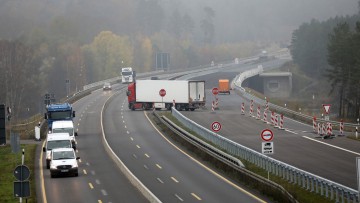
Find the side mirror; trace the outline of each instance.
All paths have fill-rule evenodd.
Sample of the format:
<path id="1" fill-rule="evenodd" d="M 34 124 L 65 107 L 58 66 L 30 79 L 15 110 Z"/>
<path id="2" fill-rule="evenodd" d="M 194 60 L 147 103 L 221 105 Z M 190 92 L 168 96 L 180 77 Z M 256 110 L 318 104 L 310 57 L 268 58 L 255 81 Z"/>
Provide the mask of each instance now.
<path id="1" fill-rule="evenodd" d="M 46 152 L 46 148 L 44 146 L 43 148 L 43 152 Z"/>
<path id="2" fill-rule="evenodd" d="M 76 136 L 78 136 L 78 133 L 76 132 L 73 134 Z"/>
<path id="3" fill-rule="evenodd" d="M 47 113 L 44 113 L 44 119 L 48 119 Z"/>
<path id="4" fill-rule="evenodd" d="M 131 95 L 131 91 L 127 90 L 126 93 L 127 96 L 130 96 Z"/>
<path id="5" fill-rule="evenodd" d="M 79 160 L 80 158 L 81 157 L 76 157 L 76 160 Z"/>
<path id="6" fill-rule="evenodd" d="M 72 112 L 73 117 L 75 117 L 75 111 Z"/>

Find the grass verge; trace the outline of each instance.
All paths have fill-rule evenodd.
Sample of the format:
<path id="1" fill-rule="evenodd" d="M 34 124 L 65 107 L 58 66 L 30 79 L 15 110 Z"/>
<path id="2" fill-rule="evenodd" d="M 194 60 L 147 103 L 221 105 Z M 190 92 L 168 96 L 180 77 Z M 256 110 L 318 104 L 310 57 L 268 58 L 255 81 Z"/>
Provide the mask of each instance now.
<path id="1" fill-rule="evenodd" d="M 0 202 L 5 203 L 19 202 L 19 198 L 14 198 L 14 181 L 16 181 L 15 177 L 14 177 L 13 173 L 16 167 L 21 164 L 22 158 L 22 154 L 21 150 L 17 153 L 12 153 L 11 146 L 8 145 L 0 147 L 0 190 Z M 25 158 L 24 163 L 30 170 L 30 176 L 29 180 L 30 182 L 30 192 L 31 196 L 27 198 L 27 201 L 24 197 L 22 202 L 33 203 L 37 202 L 36 195 L 35 179 L 34 170 L 35 159 L 36 147 L 38 145 L 32 144 L 28 144 L 26 145 L 21 145 L 21 149 L 25 149 Z"/>

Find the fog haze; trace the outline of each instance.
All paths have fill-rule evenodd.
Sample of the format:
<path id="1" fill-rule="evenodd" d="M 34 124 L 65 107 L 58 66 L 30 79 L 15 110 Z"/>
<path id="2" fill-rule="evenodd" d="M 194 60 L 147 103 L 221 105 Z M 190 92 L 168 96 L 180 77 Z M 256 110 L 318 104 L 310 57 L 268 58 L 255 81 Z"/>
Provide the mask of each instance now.
<path id="1" fill-rule="evenodd" d="M 215 30 L 214 43 L 235 42 L 244 40 L 277 41 L 289 41 L 293 30 L 303 23 L 308 22 L 312 19 L 325 20 L 332 17 L 339 16 L 352 15 L 358 13 L 358 0 L 303 0 L 299 1 L 295 0 L 228 0 L 224 1 L 216 0 L 101 0 L 103 1 L 94 0 L 0 0 L 0 25 L 2 28 L 0 32 L 0 38 L 7 39 L 12 39 L 18 37 L 22 34 L 28 32 L 36 26 L 45 27 L 55 18 L 61 16 L 73 22 L 73 26 L 77 27 L 87 41 L 92 40 L 97 34 L 103 30 L 110 30 L 118 34 L 129 33 L 137 31 L 137 18 L 142 18 L 137 7 L 145 2 L 157 2 L 163 10 L 164 15 L 161 23 L 163 29 L 168 23 L 169 16 L 176 10 L 182 15 L 188 14 L 194 21 L 194 38 L 197 39 L 201 37 L 201 33 L 200 22 L 205 18 L 204 7 L 209 7 L 214 10 L 215 15 L 212 20 Z"/>

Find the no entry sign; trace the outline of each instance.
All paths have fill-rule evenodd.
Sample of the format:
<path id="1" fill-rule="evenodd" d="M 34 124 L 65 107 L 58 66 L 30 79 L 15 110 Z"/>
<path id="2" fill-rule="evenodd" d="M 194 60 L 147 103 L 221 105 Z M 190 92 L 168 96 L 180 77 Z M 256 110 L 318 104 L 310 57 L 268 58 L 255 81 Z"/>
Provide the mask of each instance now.
<path id="1" fill-rule="evenodd" d="M 271 141 L 273 139 L 273 135 L 274 136 L 272 131 L 268 129 L 264 129 L 261 133 L 261 136 L 262 140 L 266 141 L 267 142 Z"/>
<path id="2" fill-rule="evenodd" d="M 216 132 L 220 131 L 222 126 L 221 125 L 219 122 L 216 121 L 212 123 L 211 126 L 212 130 L 215 132 Z"/>
<path id="3" fill-rule="evenodd" d="M 165 89 L 161 89 L 159 92 L 159 94 L 162 98 L 163 97 L 166 95 L 166 90 Z"/>
<path id="4" fill-rule="evenodd" d="M 212 94 L 214 95 L 218 95 L 218 88 L 216 87 L 215 86 L 212 90 Z"/>

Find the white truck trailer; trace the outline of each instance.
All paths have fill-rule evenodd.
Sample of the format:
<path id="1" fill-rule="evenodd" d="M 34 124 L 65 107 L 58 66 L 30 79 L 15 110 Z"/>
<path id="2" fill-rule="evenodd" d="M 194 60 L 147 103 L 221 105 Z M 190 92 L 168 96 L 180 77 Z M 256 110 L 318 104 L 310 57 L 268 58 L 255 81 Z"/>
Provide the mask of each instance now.
<path id="1" fill-rule="evenodd" d="M 206 101 L 205 96 L 205 81 L 198 81 L 176 80 L 138 80 L 134 83 L 130 83 L 128 86 L 127 95 L 128 97 L 129 109 L 135 110 L 136 109 L 145 109 L 143 110 L 154 108 L 158 110 L 164 108 L 170 110 L 174 104 L 177 110 L 190 110 L 192 111 L 202 106 L 204 106 Z"/>

